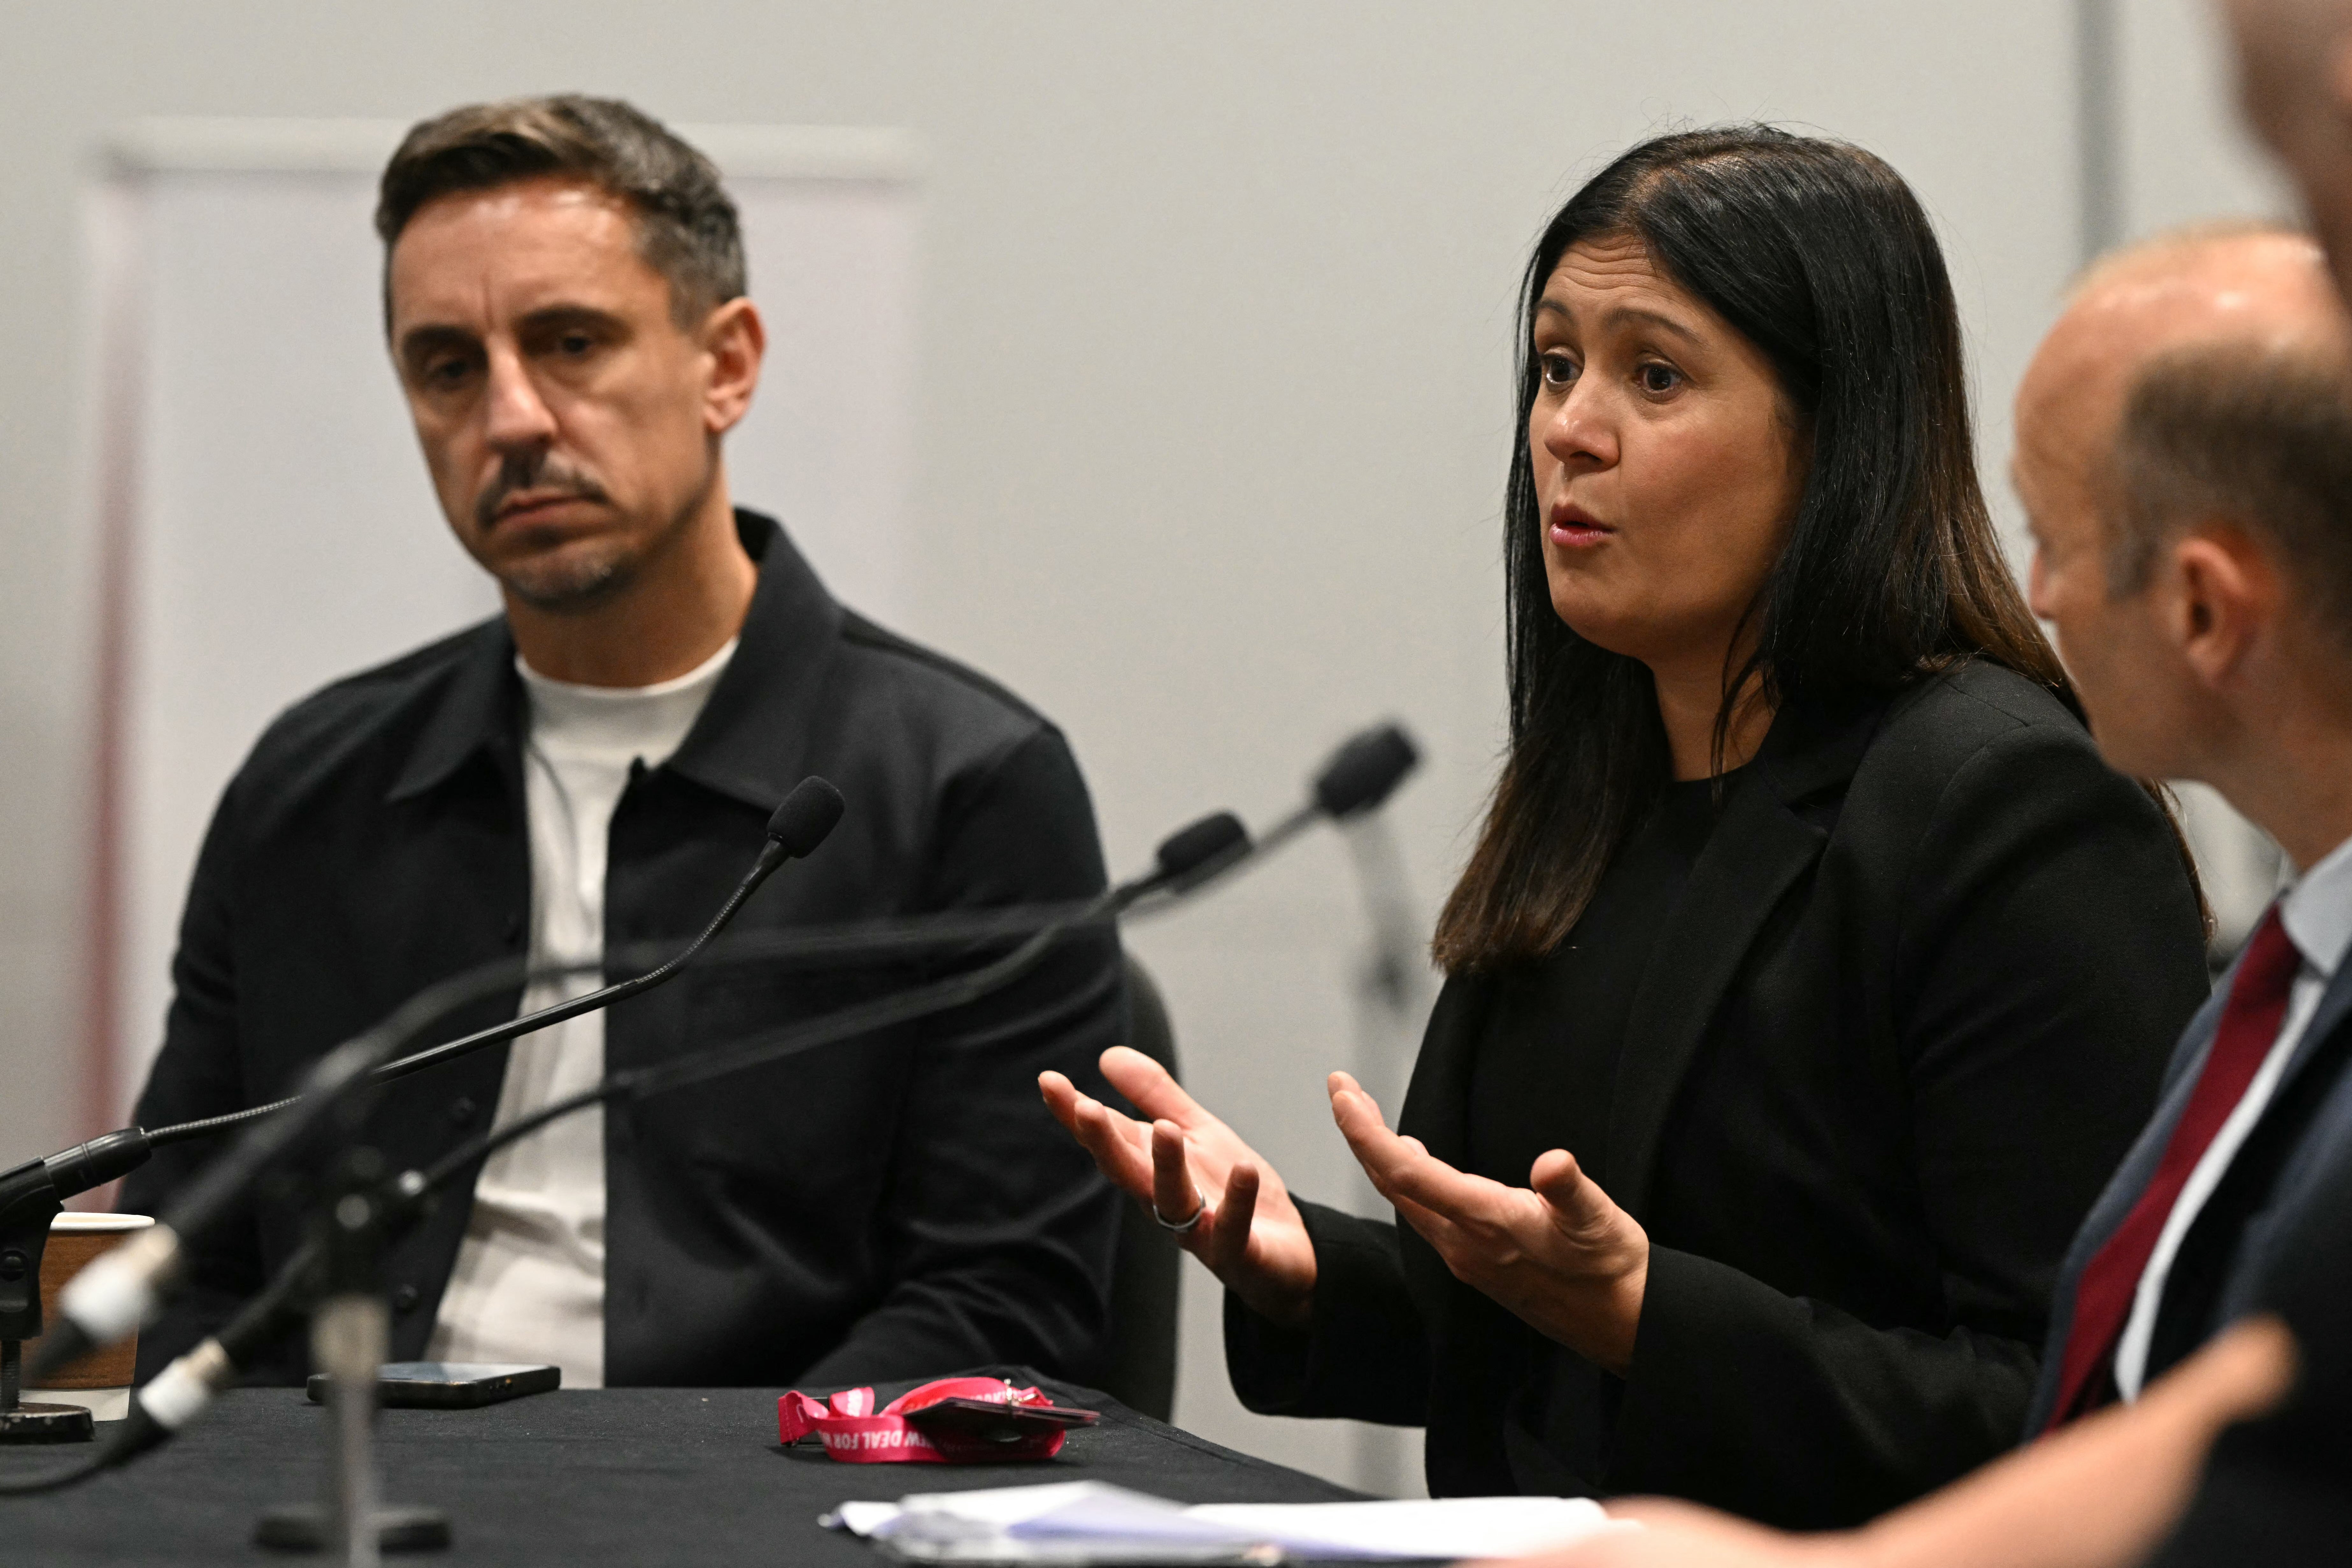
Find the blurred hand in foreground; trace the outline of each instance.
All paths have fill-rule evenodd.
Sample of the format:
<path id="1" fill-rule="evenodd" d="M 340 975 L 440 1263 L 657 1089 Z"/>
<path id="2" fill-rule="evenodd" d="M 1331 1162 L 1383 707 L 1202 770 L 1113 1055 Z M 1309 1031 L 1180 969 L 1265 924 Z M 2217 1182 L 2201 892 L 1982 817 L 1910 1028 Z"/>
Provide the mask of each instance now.
<path id="1" fill-rule="evenodd" d="M 2144 1560 L 2182 1515 L 2213 1441 L 2229 1426 L 2267 1412 L 2294 1383 L 2294 1350 L 2287 1329 L 2273 1317 L 2241 1322 L 2155 1384 L 2135 1404 L 2111 1407 L 2066 1427 L 1856 1531 L 1802 1537 L 1774 1531 L 1694 1505 L 1644 1498 L 1609 1505 L 1612 1517 L 1640 1521 L 1644 1530 L 1604 1536 L 1553 1554 L 1519 1560 L 1518 1568 L 2126 1568 Z"/>

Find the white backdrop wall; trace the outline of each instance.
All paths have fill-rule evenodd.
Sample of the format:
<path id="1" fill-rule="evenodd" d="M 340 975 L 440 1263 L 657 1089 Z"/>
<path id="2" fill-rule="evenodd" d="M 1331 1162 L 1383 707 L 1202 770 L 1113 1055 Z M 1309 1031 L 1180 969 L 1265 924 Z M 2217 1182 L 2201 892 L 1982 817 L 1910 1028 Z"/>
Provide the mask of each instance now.
<path id="1" fill-rule="evenodd" d="M 1090 774 L 1113 864 L 1134 866 L 1166 826 L 1219 803 L 1261 815 L 1288 802 L 1315 752 L 1366 716 L 1398 713 L 1422 735 L 1432 761 L 1395 811 L 1403 861 L 1425 918 L 1458 861 L 1501 738 L 1496 513 L 1509 429 L 1510 297 L 1526 245 L 1581 174 L 1629 139 L 1669 124 L 1757 115 L 1824 129 L 1873 146 L 1912 178 L 1945 233 L 1976 360 L 1987 473 L 2006 465 L 2008 392 L 2080 251 L 2074 19 L 2060 4 L 1517 0 L 1456 7 L 1349 0 L 814 4 L 814 0 L 465 0 L 389 6 L 6 0 L 0 12 L 11 89 L 0 104 L 0 533 L 10 568 L 0 575 L 0 1159 L 44 1151 L 80 1126 L 73 1068 L 94 626 L 91 292 L 77 209 L 107 133 L 145 115 L 414 117 L 464 100 L 573 87 L 625 95 L 667 119 L 906 128 L 930 150 L 918 264 L 905 628 L 992 671 L 1063 722 Z M 1322 837 L 1138 943 L 1165 981 L 1194 1083 L 1310 1194 L 1350 1189 L 1318 1084 L 1353 1048 L 1350 983 L 1364 924 L 1341 848 Z M 2123 172 L 2130 224 L 2249 205 L 2192 0 L 2119 0 Z M 1212 1293 L 1190 1279 L 1179 1419 L 1212 1436 L 1382 1488 L 1408 1484 L 1403 1449 L 1335 1427 L 1249 1418 L 1223 1387 Z M 290 433 L 223 461 L 270 465 Z"/>

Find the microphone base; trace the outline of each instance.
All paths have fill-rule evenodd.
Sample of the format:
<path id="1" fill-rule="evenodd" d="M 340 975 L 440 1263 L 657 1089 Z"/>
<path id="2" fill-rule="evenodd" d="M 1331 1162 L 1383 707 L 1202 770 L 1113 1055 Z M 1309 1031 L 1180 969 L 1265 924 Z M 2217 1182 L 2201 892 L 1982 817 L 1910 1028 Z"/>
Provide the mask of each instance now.
<path id="1" fill-rule="evenodd" d="M 257 1525 L 254 1539 L 260 1547 L 286 1552 L 321 1552 L 334 1546 L 334 1527 L 323 1504 L 308 1503 L 278 1506 L 265 1512 Z M 373 1520 L 379 1551 L 385 1553 L 446 1551 L 453 1540 L 446 1514 L 433 1508 L 394 1506 L 374 1510 Z"/>
<path id="2" fill-rule="evenodd" d="M 0 1412 L 0 1444 L 54 1444 L 91 1441 L 96 1433 L 91 1412 L 86 1406 L 41 1403 L 18 1405 Z"/>

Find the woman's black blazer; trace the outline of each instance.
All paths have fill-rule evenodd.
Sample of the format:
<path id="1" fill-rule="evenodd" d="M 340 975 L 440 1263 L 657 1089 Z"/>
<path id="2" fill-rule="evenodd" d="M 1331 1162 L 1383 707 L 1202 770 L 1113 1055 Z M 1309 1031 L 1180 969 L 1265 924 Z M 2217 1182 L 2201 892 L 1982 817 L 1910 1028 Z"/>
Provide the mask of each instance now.
<path id="1" fill-rule="evenodd" d="M 2208 992 L 2198 905 L 2172 830 L 2146 793 L 2104 766 L 2081 722 L 2044 689 L 1979 661 L 1831 718 L 1783 712 L 1731 795 L 1640 978 L 1610 1110 L 1601 1181 L 1653 1241 L 1643 1315 L 1626 1376 L 1606 1375 L 1460 1282 L 1412 1231 L 1304 1205 L 1319 1266 L 1311 1329 L 1284 1332 L 1227 1297 L 1228 1370 L 1244 1404 L 1260 1412 L 1425 1425 L 1432 1492 L 1667 1493 L 1796 1528 L 1854 1523 L 1960 1475 L 2015 1443 L 2035 1376 L 2053 1277 L 2073 1232 L 2147 1117 L 2176 1035 Z M 1496 1028 L 1528 1026 L 1520 973 L 1450 980 L 1431 1019 L 1400 1124 L 1442 1159 L 1464 1163 L 1471 1068 Z"/>

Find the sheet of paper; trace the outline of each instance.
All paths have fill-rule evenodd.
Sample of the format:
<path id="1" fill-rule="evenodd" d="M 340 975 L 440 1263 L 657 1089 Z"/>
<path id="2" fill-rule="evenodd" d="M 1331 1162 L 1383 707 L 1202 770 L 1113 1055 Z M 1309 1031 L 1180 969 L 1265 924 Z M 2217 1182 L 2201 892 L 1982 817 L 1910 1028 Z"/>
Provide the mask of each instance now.
<path id="1" fill-rule="evenodd" d="M 1409 1561 L 1516 1554 L 1569 1544 L 1602 1531 L 1634 1527 L 1615 1523 L 1591 1500 L 1519 1497 L 1311 1504 L 1181 1505 L 1104 1483 L 1076 1482 L 908 1496 L 898 1504 L 846 1503 L 824 1522 L 877 1539 L 905 1558 L 940 1563 L 1111 1563 L 1145 1558 L 1235 1561 L 1274 1547 L 1291 1559 L 1330 1561 Z"/>

